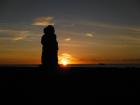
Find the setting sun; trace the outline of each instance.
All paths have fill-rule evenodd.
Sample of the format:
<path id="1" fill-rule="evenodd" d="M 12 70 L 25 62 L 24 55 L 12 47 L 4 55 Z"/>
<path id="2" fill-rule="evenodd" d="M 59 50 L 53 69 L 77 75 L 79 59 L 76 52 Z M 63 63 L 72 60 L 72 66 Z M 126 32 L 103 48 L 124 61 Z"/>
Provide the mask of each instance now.
<path id="1" fill-rule="evenodd" d="M 59 63 L 65 66 L 71 63 L 72 62 L 72 58 L 70 54 L 64 53 L 60 55 L 59 58 Z"/>
<path id="2" fill-rule="evenodd" d="M 66 59 L 64 58 L 59 62 L 65 66 L 69 64 L 69 61 Z"/>

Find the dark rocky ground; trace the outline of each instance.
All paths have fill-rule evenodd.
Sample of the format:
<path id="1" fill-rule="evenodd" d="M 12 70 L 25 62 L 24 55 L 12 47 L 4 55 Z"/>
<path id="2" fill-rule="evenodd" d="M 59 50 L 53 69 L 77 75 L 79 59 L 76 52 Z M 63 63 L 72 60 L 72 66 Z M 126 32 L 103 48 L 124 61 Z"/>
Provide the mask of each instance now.
<path id="1" fill-rule="evenodd" d="M 57 98 L 61 98 L 60 102 L 62 101 L 63 103 L 63 98 L 66 98 L 70 101 L 79 97 L 80 97 L 82 102 L 86 97 L 90 100 L 95 100 L 96 99 L 92 97 L 103 96 L 124 96 L 122 97 L 131 96 L 136 96 L 139 89 L 140 79 L 140 68 L 126 68 L 105 67 L 107 68 L 100 67 L 96 67 L 92 68 L 84 67 L 82 68 L 78 67 L 64 68 L 60 68 L 60 70 L 56 72 L 49 72 L 46 70 L 39 67 L 0 67 L 0 82 L 1 94 L 3 98 L 1 100 L 7 99 L 6 100 L 8 101 L 3 101 L 5 102 L 9 102 L 8 100 L 12 98 L 11 103 L 19 101 L 21 103 L 26 103 L 26 102 L 31 100 L 32 104 L 39 103 L 46 103 L 50 101 L 47 97 L 54 99 Z M 56 101 L 51 101 L 52 103 Z"/>

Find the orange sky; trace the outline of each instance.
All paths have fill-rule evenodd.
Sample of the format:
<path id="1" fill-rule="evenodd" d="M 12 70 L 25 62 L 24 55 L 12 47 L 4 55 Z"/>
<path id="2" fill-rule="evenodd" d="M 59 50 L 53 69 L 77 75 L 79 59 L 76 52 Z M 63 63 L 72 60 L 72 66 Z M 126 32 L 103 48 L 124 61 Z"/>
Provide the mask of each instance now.
<path id="1" fill-rule="evenodd" d="M 60 30 L 56 28 L 57 39 L 59 43 L 59 55 L 58 53 L 59 59 L 59 63 L 62 63 L 62 59 L 65 59 L 68 63 L 73 64 L 88 64 L 109 63 L 140 63 L 140 55 L 139 43 L 140 45 L 139 37 L 136 38 L 128 36 L 112 36 L 108 37 L 108 36 L 104 37 L 100 37 L 100 34 L 96 33 L 82 33 L 78 32 L 64 31 L 61 28 Z M 5 37 L 0 39 L 0 64 L 40 64 L 41 60 L 41 47 L 40 39 L 42 35 L 42 31 L 43 27 L 41 27 L 40 30 L 36 31 L 32 30 L 28 31 L 17 30 L 10 28 L 12 29 L 6 29 L 0 30 L 0 35 L 9 35 L 9 36 L 5 38 Z M 121 29 L 119 28 L 121 27 L 113 27 L 117 30 Z M 123 27 L 122 30 L 124 31 Z"/>
<path id="2" fill-rule="evenodd" d="M 107 0 L 106 2 L 102 2 L 99 0 L 65 0 L 59 1 L 55 0 L 55 2 L 52 0 L 16 0 L 12 1 L 8 0 L 3 0 L 0 4 L 1 9 L 0 10 L 0 64 L 40 64 L 41 60 L 41 45 L 40 40 L 43 34 L 43 28 L 49 24 L 55 25 L 56 32 L 57 38 L 59 45 L 59 63 L 63 59 L 65 62 L 77 64 L 85 64 L 108 63 L 140 63 L 140 10 L 138 0 L 127 0 L 128 2 L 121 0 Z"/>

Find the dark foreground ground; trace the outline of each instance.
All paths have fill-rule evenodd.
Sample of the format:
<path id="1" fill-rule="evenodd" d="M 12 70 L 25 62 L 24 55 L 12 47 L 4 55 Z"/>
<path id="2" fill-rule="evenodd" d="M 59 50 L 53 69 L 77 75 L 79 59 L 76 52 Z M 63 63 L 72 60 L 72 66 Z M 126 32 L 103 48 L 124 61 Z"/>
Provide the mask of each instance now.
<path id="1" fill-rule="evenodd" d="M 0 86 L 1 90 L 0 91 L 2 96 L 1 100 L 5 99 L 8 101 L 9 98 L 12 98 L 12 102 L 18 101 L 22 103 L 27 103 L 25 102 L 30 101 L 33 103 L 31 104 L 48 102 L 50 100 L 46 97 L 53 98 L 61 98 L 60 102 L 63 102 L 63 98 L 67 98 L 70 102 L 74 97 L 77 101 L 78 96 L 82 99 L 79 101 L 83 101 L 83 99 L 87 98 L 93 100 L 95 96 L 136 96 L 139 89 L 140 79 L 140 68 L 128 67 L 130 68 L 125 68 L 105 67 L 107 68 L 99 67 L 90 68 L 86 67 L 84 68 L 77 67 L 65 68 L 61 68 L 58 72 L 52 73 L 49 72 L 39 67 L 0 67 Z M 52 103 L 56 101 L 51 101 Z M 95 101 L 92 102 L 95 103 Z"/>

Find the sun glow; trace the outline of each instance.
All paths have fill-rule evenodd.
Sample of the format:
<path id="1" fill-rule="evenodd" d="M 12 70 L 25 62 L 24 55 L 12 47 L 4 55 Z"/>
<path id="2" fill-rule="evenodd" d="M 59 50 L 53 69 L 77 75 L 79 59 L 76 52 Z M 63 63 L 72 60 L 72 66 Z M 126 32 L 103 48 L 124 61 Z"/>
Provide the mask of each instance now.
<path id="1" fill-rule="evenodd" d="M 66 66 L 71 63 L 71 57 L 72 59 L 71 55 L 67 54 L 68 53 L 63 53 L 63 54 L 59 56 L 59 63 L 63 65 L 64 66 Z"/>
<path id="2" fill-rule="evenodd" d="M 69 62 L 66 58 L 62 58 L 62 61 L 61 59 L 60 64 L 65 65 L 63 66 L 67 66 L 69 63 Z"/>

